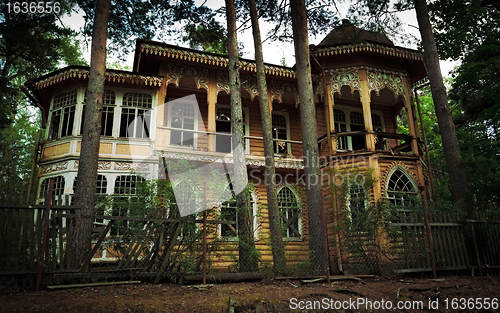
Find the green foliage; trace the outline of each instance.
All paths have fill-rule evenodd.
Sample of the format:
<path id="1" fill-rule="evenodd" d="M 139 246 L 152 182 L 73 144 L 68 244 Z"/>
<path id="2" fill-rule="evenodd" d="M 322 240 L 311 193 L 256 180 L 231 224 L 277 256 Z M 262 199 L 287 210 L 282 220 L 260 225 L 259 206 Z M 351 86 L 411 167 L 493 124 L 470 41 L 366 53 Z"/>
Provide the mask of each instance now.
<path id="1" fill-rule="evenodd" d="M 268 33 L 268 39 L 275 41 L 291 41 L 293 38 L 291 22 L 290 5 L 288 1 L 275 1 L 277 0 L 265 1 L 256 1 L 258 17 L 266 22 L 274 26 Z M 306 1 L 309 35 L 314 36 L 331 31 L 333 27 L 340 24 L 340 21 L 333 6 L 327 5 L 320 0 Z M 250 22 L 249 13 L 248 1 L 244 0 L 235 1 L 237 16 L 243 23 Z M 265 42 L 267 39 L 263 39 Z"/>
<path id="2" fill-rule="evenodd" d="M 339 224 L 334 231 L 339 232 L 342 242 L 340 246 L 344 253 L 348 255 L 349 261 L 346 265 L 348 272 L 362 274 L 360 273 L 379 274 L 385 270 L 384 266 L 383 257 L 388 257 L 393 253 L 391 245 L 383 242 L 382 238 L 387 235 L 392 238 L 393 229 L 388 226 L 388 222 L 393 218 L 396 208 L 384 199 L 376 203 L 371 200 L 370 195 L 374 184 L 376 180 L 373 176 L 373 170 L 362 170 L 356 167 L 349 167 L 342 170 L 332 170 L 330 176 L 337 177 L 337 181 L 332 181 L 331 188 L 334 204 L 337 208 Z"/>
<path id="3" fill-rule="evenodd" d="M 111 3 L 108 33 L 109 44 L 107 48 L 111 51 L 119 58 L 123 59 L 132 51 L 136 38 L 152 39 L 155 37 L 161 40 L 166 39 L 170 39 L 174 36 L 180 37 L 181 32 L 179 28 L 173 25 L 178 22 L 183 22 L 194 25 L 210 25 L 215 22 L 215 13 L 205 5 L 197 6 L 193 0 L 174 1 L 162 0 L 130 0 L 126 1 L 116 0 L 112 0 Z M 93 22 L 95 11 L 95 1 L 91 0 L 76 0 L 75 2 L 84 13 L 85 25 L 83 32 L 86 36 L 92 37 Z"/>
<path id="4" fill-rule="evenodd" d="M 1 2 L 0 7 L 0 130 L 13 122 L 17 109 L 25 99 L 19 88 L 30 78 L 41 76 L 56 69 L 61 63 L 74 61 L 78 59 L 78 51 L 71 40 L 73 32 L 58 26 L 58 16 L 54 14 L 30 14 L 8 13 L 7 2 Z"/>
<path id="5" fill-rule="evenodd" d="M 434 2 L 431 8 L 433 26 L 436 30 L 436 40 L 440 54 L 444 58 L 460 59 L 462 63 L 454 72 L 449 95 L 451 108 L 453 112 L 464 165 L 466 169 L 469 186 L 476 207 L 484 211 L 491 207 L 497 207 L 500 203 L 497 190 L 500 185 L 500 113 L 500 7 L 496 1 L 484 1 L 474 0 L 470 1 L 458 0 L 448 1 L 440 0 Z"/>
<path id="6" fill-rule="evenodd" d="M 10 203 L 15 204 L 26 203 L 26 199 L 31 172 L 31 166 L 33 158 L 34 144 L 36 137 L 37 131 L 40 127 L 40 121 L 39 117 L 32 108 L 23 106 L 19 108 L 15 117 L 13 118 L 14 122 L 5 127 L 0 133 L 0 173 L 2 173 L 0 180 L 0 203 Z"/>
<path id="7" fill-rule="evenodd" d="M 409 0 L 399 0 L 395 1 L 385 0 L 351 0 L 351 4 L 346 18 L 355 25 L 360 28 L 383 34 L 399 42 L 404 45 L 414 45 L 418 42 L 417 38 L 407 32 L 404 27 L 405 24 L 400 20 L 396 13 L 407 11 L 413 9 L 413 1 Z"/>
<path id="8" fill-rule="evenodd" d="M 431 21 L 433 25 L 436 42 L 441 58 L 446 59 L 450 58 L 456 60 L 462 58 L 482 45 L 491 40 L 497 37 L 500 30 L 500 9 L 497 1 L 471 0 L 438 0 L 432 2 L 429 6 Z"/>
<path id="9" fill-rule="evenodd" d="M 191 48 L 197 49 L 209 52 L 227 55 L 228 53 L 228 38 L 226 34 L 226 30 L 220 23 L 216 21 L 208 26 L 203 25 L 187 24 L 184 28 L 186 35 L 182 37 L 183 42 L 188 42 Z"/>
<path id="10" fill-rule="evenodd" d="M 470 188 L 475 206 L 483 210 L 496 206 L 500 203 L 497 190 L 500 185 L 500 161 L 499 152 L 500 148 L 499 137 L 499 120 L 498 111 L 486 109 L 476 114 L 468 114 L 463 107 L 463 102 L 451 99 L 451 108 L 455 115 L 455 122 L 458 123 L 457 135 L 462 153 L 462 160 L 464 164 Z M 434 111 L 433 102 L 427 87 L 419 97 L 428 145 L 436 192 L 434 199 L 438 210 L 449 211 L 447 202 L 452 200 L 448 174 L 436 117 Z M 456 80 L 452 80 L 452 86 L 459 87 Z M 455 93 L 452 88 L 450 94 Z"/>

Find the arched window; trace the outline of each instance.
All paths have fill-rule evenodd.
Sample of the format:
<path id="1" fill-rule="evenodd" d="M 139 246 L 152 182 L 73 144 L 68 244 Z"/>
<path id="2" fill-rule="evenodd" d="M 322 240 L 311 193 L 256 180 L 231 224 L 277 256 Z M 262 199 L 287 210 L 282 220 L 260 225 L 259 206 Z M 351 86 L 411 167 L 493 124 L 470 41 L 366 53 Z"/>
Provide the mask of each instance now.
<path id="1" fill-rule="evenodd" d="M 396 206 L 401 206 L 413 203 L 413 200 L 418 194 L 416 185 L 410 177 L 406 171 L 399 167 L 397 167 L 390 176 L 389 180 L 387 184 L 387 197 L 390 202 Z"/>
<path id="2" fill-rule="evenodd" d="M 279 207 L 284 238 L 301 238 L 300 208 L 299 204 L 298 199 L 291 189 L 287 185 L 279 190 L 278 195 L 277 193 L 278 207 Z"/>

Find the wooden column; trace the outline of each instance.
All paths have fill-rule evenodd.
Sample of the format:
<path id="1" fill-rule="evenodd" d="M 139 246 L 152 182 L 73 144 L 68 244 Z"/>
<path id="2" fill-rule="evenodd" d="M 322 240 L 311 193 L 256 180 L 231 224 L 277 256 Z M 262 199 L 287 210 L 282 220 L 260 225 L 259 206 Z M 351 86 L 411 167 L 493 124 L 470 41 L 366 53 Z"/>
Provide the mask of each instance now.
<path id="1" fill-rule="evenodd" d="M 273 105 L 273 101 L 272 96 L 273 98 L 272 92 L 271 94 L 270 89 L 268 89 L 268 99 L 269 107 L 271 116 L 272 118 Z"/>
<path id="2" fill-rule="evenodd" d="M 378 156 L 379 155 L 374 155 L 376 156 L 370 156 L 369 159 L 369 168 L 373 170 L 373 178 L 375 181 L 373 185 L 373 193 L 374 203 L 377 203 L 382 196 L 382 194 L 381 189 L 382 191 L 381 183 L 382 179 Z"/>
<path id="3" fill-rule="evenodd" d="M 413 114 L 411 99 L 410 94 L 410 85 L 406 77 L 403 78 L 404 84 L 404 106 L 406 110 L 408 123 L 409 133 L 413 138 L 411 141 L 411 145 L 412 151 L 415 155 L 419 155 L 418 147 L 416 138 L 417 134 L 414 121 Z"/>
<path id="4" fill-rule="evenodd" d="M 325 78 L 324 85 L 324 89 L 325 95 L 324 93 L 325 105 L 325 112 L 327 128 L 327 132 L 328 144 L 330 148 L 329 150 L 330 156 L 336 153 L 336 142 L 337 138 L 329 134 L 336 129 L 335 128 L 333 111 L 334 105 L 334 98 L 331 92 L 331 84 L 326 83 L 326 77 Z"/>
<path id="5" fill-rule="evenodd" d="M 209 88 L 207 100 L 208 100 L 208 127 L 207 132 L 209 133 L 208 138 L 209 151 L 214 153 L 215 149 L 215 135 L 210 133 L 216 131 L 216 114 L 217 92 L 217 85 L 216 76 L 215 72 L 211 72 L 209 80 Z"/>
<path id="6" fill-rule="evenodd" d="M 158 128 L 158 126 L 167 126 L 167 122 L 164 120 L 166 111 L 167 110 L 166 105 L 167 89 L 168 85 L 166 84 L 167 72 L 167 63 L 161 62 L 159 74 L 164 77 L 164 79 L 158 93 L 157 113 L 156 124 L 156 132 L 155 147 L 162 149 L 166 148 L 168 143 L 168 139 L 169 131 L 165 129 Z"/>
<path id="7" fill-rule="evenodd" d="M 360 96 L 362 105 L 365 128 L 365 131 L 370 132 L 366 136 L 366 146 L 369 151 L 375 151 L 375 136 L 373 133 L 373 127 L 371 115 L 370 101 L 371 103 L 370 95 L 370 91 L 368 87 L 367 74 L 366 70 L 361 70 L 358 72 L 360 80 Z"/>

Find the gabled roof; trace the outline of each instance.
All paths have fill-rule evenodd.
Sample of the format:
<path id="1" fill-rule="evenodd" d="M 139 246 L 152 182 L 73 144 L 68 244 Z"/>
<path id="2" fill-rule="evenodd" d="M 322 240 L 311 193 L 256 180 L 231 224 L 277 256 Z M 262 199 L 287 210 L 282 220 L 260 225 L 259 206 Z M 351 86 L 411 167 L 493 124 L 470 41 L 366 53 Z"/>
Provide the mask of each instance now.
<path id="1" fill-rule="evenodd" d="M 136 48 L 133 69 L 135 71 L 140 71 L 144 57 L 159 57 L 177 60 L 179 61 L 190 62 L 224 68 L 227 68 L 229 64 L 229 59 L 227 55 L 218 54 L 214 53 L 201 51 L 150 40 L 138 39 L 136 42 Z M 289 67 L 265 63 L 265 73 L 269 75 L 278 76 L 289 78 L 296 78 L 296 73 L 294 69 Z M 255 61 L 243 58 L 239 59 L 241 71 L 256 72 L 256 66 Z"/>

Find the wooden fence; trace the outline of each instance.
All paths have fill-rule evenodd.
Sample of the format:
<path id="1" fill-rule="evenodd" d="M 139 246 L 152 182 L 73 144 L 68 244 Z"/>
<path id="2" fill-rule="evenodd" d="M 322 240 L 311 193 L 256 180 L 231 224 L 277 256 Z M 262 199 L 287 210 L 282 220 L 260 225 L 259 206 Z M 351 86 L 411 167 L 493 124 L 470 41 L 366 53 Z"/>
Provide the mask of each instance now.
<path id="1" fill-rule="evenodd" d="M 486 270 L 496 274 L 493 270 L 500 269 L 500 221 L 497 217 L 487 218 L 485 214 L 477 214 L 475 219 L 460 220 L 458 214 L 429 214 L 429 224 L 432 235 L 432 245 L 436 268 L 438 270 L 451 270 L 478 269 L 481 273 Z M 394 241 L 399 255 L 399 268 L 394 271 L 397 273 L 432 272 L 430 251 L 426 233 L 423 213 L 408 213 L 400 212 L 397 217 L 397 221 L 392 222 L 390 226 L 393 230 Z"/>
<path id="2" fill-rule="evenodd" d="M 202 220 L 182 218 L 168 218 L 166 210 L 157 210 L 143 217 L 86 215 L 74 214 L 76 207 L 64 206 L 51 206 L 50 217 L 45 223 L 46 206 L 0 206 L 0 285 L 16 285 L 31 288 L 35 286 L 40 264 L 43 274 L 43 286 L 72 279 L 141 279 L 146 278 L 157 283 L 163 278 L 165 273 L 172 264 L 172 258 L 186 255 L 186 246 L 196 246 L 195 250 L 189 252 L 199 258 L 201 254 L 200 238 L 192 238 L 190 243 L 184 242 L 181 235 L 182 226 L 191 223 L 201 223 Z M 78 269 L 71 269 L 71 249 L 67 248 L 71 240 L 71 225 L 68 221 L 74 218 L 87 218 L 107 221 L 107 226 L 93 226 L 92 247 L 83 258 L 84 264 Z M 114 260 L 106 260 L 97 264 L 92 262 L 106 244 L 121 242 L 124 236 L 110 236 L 112 226 L 120 223 L 128 225 L 129 232 L 121 251 Z M 231 221 L 221 221 L 209 220 L 208 224 L 235 223 Z M 41 256 L 44 239 L 45 243 L 44 257 Z M 44 237 L 45 225 L 48 231 Z"/>
<path id="3" fill-rule="evenodd" d="M 172 253 L 176 253 L 180 245 L 177 241 L 184 220 L 166 218 L 160 213 L 145 217 L 88 216 L 84 218 L 97 218 L 109 220 L 108 227 L 94 227 L 93 250 L 88 253 L 86 264 L 79 270 L 71 270 L 69 266 L 71 258 L 71 249 L 67 248 L 70 241 L 70 224 L 67 220 L 72 214 L 72 207 L 53 206 L 48 224 L 44 257 L 41 254 L 44 237 L 44 214 L 47 209 L 43 206 L 0 206 L 0 285 L 16 285 L 33 289 L 35 285 L 40 262 L 42 266 L 44 285 L 51 284 L 53 279 L 80 278 L 118 278 L 147 277 L 157 282 L 162 278 Z M 432 233 L 432 244 L 437 270 L 451 270 L 478 269 L 480 273 L 498 274 L 500 269 L 500 216 L 488 217 L 478 214 L 474 219 L 460 220 L 457 215 L 431 214 L 429 220 Z M 399 213 L 397 220 L 389 224 L 397 238 L 395 242 L 399 266 L 396 273 L 424 272 L 431 271 L 429 247 L 426 237 L 423 215 L 415 213 Z M 102 246 L 104 239 L 108 236 L 111 226 L 116 219 L 136 224 L 136 231 L 130 238 L 130 243 L 118 261 L 108 268 L 89 267 L 92 258 Z M 220 224 L 225 222 L 213 220 L 211 224 Z M 199 240 L 194 240 L 194 245 L 199 245 Z M 190 220 L 199 224 L 200 220 Z M 200 254 L 195 251 L 194 256 Z"/>
<path id="4" fill-rule="evenodd" d="M 13 284 L 25 287 L 34 287 L 41 259 L 44 273 L 53 273 L 67 270 L 70 256 L 70 249 L 66 249 L 66 244 L 69 239 L 68 229 L 65 225 L 65 221 L 59 217 L 50 217 L 48 224 L 45 250 L 42 258 L 42 246 L 44 235 L 44 218 L 47 207 L 39 205 L 30 207 L 26 206 L 0 206 L 0 284 Z M 54 212 L 64 212 L 68 209 L 63 209 L 59 206 L 50 209 Z"/>

